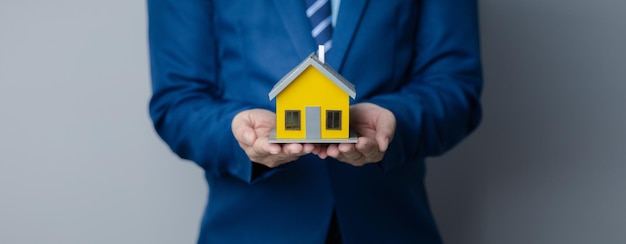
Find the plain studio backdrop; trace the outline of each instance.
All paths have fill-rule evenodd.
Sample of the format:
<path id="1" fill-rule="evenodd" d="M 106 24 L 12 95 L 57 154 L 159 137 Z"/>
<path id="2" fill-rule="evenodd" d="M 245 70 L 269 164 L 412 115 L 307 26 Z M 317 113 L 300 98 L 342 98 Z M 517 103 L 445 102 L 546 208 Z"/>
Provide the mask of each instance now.
<path id="1" fill-rule="evenodd" d="M 178 159 L 157 137 L 148 118 L 147 105 L 150 94 L 145 1 L 25 0 L 0 0 L 0 243 L 194 243 L 207 193 L 202 171 L 192 163 Z M 434 213 L 447 243 L 626 243 L 626 28 L 626 0 L 583 1 L 579 0 L 481 0 L 480 15 L 485 78 L 483 123 L 473 135 L 445 156 L 429 160 L 427 181 Z"/>

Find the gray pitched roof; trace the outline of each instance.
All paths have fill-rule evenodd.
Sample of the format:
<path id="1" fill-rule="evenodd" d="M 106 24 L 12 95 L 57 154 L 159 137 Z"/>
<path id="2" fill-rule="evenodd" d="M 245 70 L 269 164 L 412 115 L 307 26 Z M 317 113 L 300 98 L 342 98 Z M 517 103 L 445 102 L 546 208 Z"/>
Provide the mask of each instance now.
<path id="1" fill-rule="evenodd" d="M 321 62 L 314 53 L 313 53 L 297 66 L 287 74 L 277 83 L 275 85 L 269 93 L 269 99 L 272 100 L 293 81 L 305 70 L 310 66 L 314 67 L 321 72 L 340 88 L 347 93 L 350 97 L 354 99 L 356 95 L 356 91 L 354 85 L 348 81 L 330 66 L 326 64 Z"/>

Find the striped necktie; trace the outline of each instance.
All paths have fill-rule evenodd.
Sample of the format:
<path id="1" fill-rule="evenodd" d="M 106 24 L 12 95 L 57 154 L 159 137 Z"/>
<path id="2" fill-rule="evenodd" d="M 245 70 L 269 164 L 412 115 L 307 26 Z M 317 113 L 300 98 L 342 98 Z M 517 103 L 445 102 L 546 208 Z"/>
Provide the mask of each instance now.
<path id="1" fill-rule="evenodd" d="M 332 46 L 332 26 L 331 24 L 332 20 L 331 11 L 330 0 L 305 0 L 307 5 L 306 14 L 310 21 L 312 28 L 312 36 L 316 41 L 317 45 L 325 45 L 325 51 L 328 52 Z"/>

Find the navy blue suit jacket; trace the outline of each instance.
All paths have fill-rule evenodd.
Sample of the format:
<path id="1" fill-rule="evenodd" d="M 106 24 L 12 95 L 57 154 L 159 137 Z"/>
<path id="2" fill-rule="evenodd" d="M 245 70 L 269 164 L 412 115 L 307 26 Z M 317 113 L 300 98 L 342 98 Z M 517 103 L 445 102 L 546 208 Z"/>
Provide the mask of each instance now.
<path id="1" fill-rule="evenodd" d="M 441 241 L 429 207 L 424 185 L 424 157 L 443 154 L 476 128 L 481 116 L 479 98 L 482 85 L 477 24 L 476 0 L 342 0 L 333 36 L 333 47 L 326 55 L 327 62 L 356 86 L 357 98 L 354 102 L 371 102 L 391 110 L 397 118 L 397 130 L 384 159 L 379 163 L 355 167 L 331 159 L 323 160 L 311 155 L 274 169 L 265 169 L 251 162 L 233 137 L 230 126 L 234 116 L 243 110 L 255 108 L 275 109 L 267 94 L 276 82 L 316 49 L 305 12 L 304 0 L 149 0 L 149 36 L 153 91 L 149 109 L 157 132 L 173 151 L 183 158 L 192 160 L 204 169 L 209 186 L 209 198 L 201 228 L 199 243 L 323 243 L 332 212 L 336 211 L 344 243 L 437 243 Z"/>

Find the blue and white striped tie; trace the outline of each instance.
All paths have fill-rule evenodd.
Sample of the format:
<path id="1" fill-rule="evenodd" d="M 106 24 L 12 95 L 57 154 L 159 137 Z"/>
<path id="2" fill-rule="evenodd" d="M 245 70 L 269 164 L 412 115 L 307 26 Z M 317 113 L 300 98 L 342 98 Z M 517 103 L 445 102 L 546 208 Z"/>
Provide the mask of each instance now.
<path id="1" fill-rule="evenodd" d="M 312 28 L 311 32 L 313 37 L 318 45 L 324 45 L 326 53 L 331 49 L 332 45 L 332 24 L 331 7 L 330 0 L 305 0 L 307 5 L 306 14 L 310 21 Z"/>

